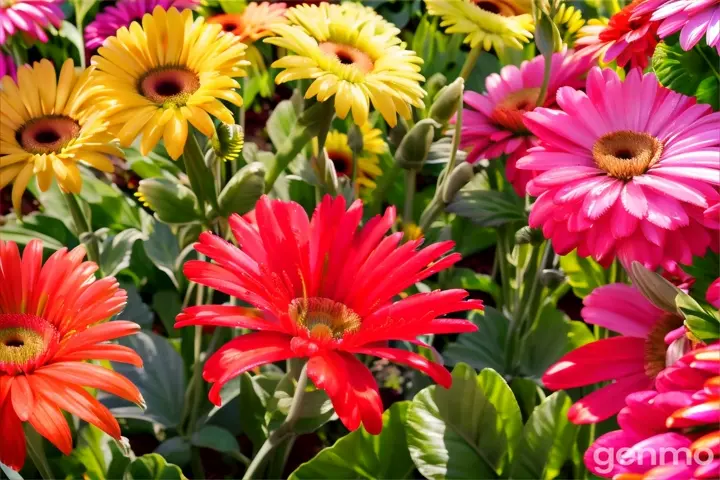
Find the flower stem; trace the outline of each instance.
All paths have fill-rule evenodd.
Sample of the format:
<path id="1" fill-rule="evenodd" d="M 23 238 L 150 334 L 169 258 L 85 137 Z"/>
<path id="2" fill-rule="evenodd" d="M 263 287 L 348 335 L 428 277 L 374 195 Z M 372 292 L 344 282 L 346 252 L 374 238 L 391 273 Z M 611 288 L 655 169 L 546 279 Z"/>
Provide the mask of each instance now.
<path id="1" fill-rule="evenodd" d="M 413 205 L 416 188 L 417 172 L 413 169 L 409 169 L 405 171 L 405 195 L 403 217 L 403 221 L 406 226 L 413 222 Z"/>
<path id="2" fill-rule="evenodd" d="M 85 233 L 90 234 L 87 246 L 88 259 L 98 264 L 99 272 L 102 277 L 102 271 L 100 267 L 100 253 L 97 239 L 93 234 L 91 224 L 77 199 L 73 193 L 68 192 L 64 194 L 65 200 L 72 217 L 76 232 L 79 239 Z"/>
<path id="3" fill-rule="evenodd" d="M 337 195 L 337 190 L 332 178 L 328 178 L 328 167 L 327 163 L 329 160 L 326 154 L 325 145 L 332 120 L 332 115 L 330 120 L 323 125 L 317 136 L 318 150 L 318 155 L 317 160 L 319 168 L 321 171 L 322 176 L 321 180 L 327 191 L 333 195 Z"/>
<path id="4" fill-rule="evenodd" d="M 49 465 L 46 457 L 43 445 L 43 439 L 41 435 L 34 430 L 29 424 L 25 424 L 25 431 L 27 450 L 28 453 L 35 466 L 43 479 L 48 480 L 55 478 Z"/>
<path id="5" fill-rule="evenodd" d="M 307 372 L 307 362 L 303 367 L 298 380 L 294 396 L 287 416 L 283 424 L 270 434 L 268 438 L 263 444 L 243 476 L 243 480 L 247 480 L 258 477 L 258 471 L 264 464 L 273 450 L 277 447 L 287 438 L 293 434 L 293 429 L 300 416 L 302 403 L 308 379 Z"/>
<path id="6" fill-rule="evenodd" d="M 271 167 L 267 172 L 265 176 L 265 192 L 268 193 L 272 190 L 274 184 L 279 176 L 312 138 L 311 132 L 306 129 L 293 129 L 291 134 L 280 147 L 276 153 Z"/>
<path id="7" fill-rule="evenodd" d="M 472 48 L 467 56 L 462 68 L 460 75 L 463 79 L 466 83 L 468 79 L 473 70 L 476 63 L 482 51 L 479 45 L 473 48 Z"/>
<path id="8" fill-rule="evenodd" d="M 536 106 L 543 106 L 545 102 L 548 92 L 549 84 L 551 76 L 552 64 L 552 59 L 553 53 L 544 56 L 544 73 L 543 80 L 536 104 Z"/>

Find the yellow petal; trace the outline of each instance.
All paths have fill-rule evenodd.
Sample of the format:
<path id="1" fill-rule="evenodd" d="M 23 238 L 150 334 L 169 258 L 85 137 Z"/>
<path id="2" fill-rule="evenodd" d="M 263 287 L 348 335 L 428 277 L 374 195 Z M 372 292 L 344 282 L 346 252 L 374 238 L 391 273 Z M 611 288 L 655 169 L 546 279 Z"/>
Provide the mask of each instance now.
<path id="1" fill-rule="evenodd" d="M 12 203 L 15 210 L 16 214 L 21 215 L 21 204 L 22 196 L 33 174 L 33 168 L 32 164 L 28 164 L 16 175 L 12 191 Z"/>
<path id="2" fill-rule="evenodd" d="M 166 149 L 173 160 L 177 160 L 183 152 L 188 133 L 188 127 L 187 122 L 179 112 L 169 120 L 165 126 L 164 135 L 164 141 Z"/>

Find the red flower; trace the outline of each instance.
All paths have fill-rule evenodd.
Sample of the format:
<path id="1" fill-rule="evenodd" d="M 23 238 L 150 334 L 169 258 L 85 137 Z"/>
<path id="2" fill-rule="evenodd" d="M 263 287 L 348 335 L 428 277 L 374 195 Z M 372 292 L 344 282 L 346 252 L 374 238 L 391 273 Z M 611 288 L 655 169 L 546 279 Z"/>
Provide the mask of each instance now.
<path id="1" fill-rule="evenodd" d="M 317 387 L 327 392 L 341 421 L 352 431 L 362 422 L 368 432 L 375 434 L 381 432 L 383 407 L 373 375 L 353 354 L 357 353 L 377 356 L 417 368 L 448 388 L 452 377 L 444 367 L 418 354 L 385 346 L 392 339 L 415 342 L 418 335 L 476 331 L 476 325 L 464 319 L 438 318 L 449 313 L 482 308 L 481 301 L 463 300 L 469 295 L 463 290 L 436 291 L 413 295 L 398 301 L 392 299 L 409 287 L 452 265 L 461 258 L 457 253 L 447 255 L 454 242 L 440 242 L 419 250 L 420 239 L 401 244 L 402 232 L 384 237 L 395 221 L 395 209 L 391 208 L 358 230 L 362 215 L 362 204 L 359 200 L 346 209 L 345 199 L 327 196 L 317 208 L 311 220 L 299 204 L 261 198 L 255 209 L 257 228 L 238 215 L 230 217 L 229 222 L 240 249 L 207 232 L 201 234 L 196 250 L 217 262 L 188 261 L 183 272 L 191 280 L 236 297 L 258 308 L 263 314 L 259 317 L 246 317 L 244 308 L 224 305 L 207 305 L 186 308 L 177 318 L 176 328 L 191 325 L 211 325 L 247 328 L 259 331 L 239 337 L 227 343 L 207 361 L 203 377 L 214 384 L 210 391 L 210 401 L 221 404 L 220 391 L 229 380 L 257 366 L 290 358 L 308 357 L 307 372 Z"/>
<path id="2" fill-rule="evenodd" d="M 120 439 L 120 427 L 110 411 L 98 402 L 84 387 L 100 389 L 138 404 L 144 404 L 140 391 L 128 380 L 114 371 L 84 361 L 92 359 L 117 361 L 139 366 L 143 363 L 137 354 L 126 347 L 102 342 L 135 333 L 140 327 L 133 322 L 116 321 L 98 324 L 123 310 L 127 297 L 114 278 L 108 277 L 95 282 L 96 263 L 82 261 L 85 254 L 84 247 L 79 247 L 69 252 L 65 248 L 53 254 L 42 266 L 42 242 L 33 239 L 26 247 L 21 259 L 16 243 L 0 241 L 0 461 L 18 471 L 23 466 L 26 454 L 22 422 L 27 422 L 65 454 L 70 454 L 72 447 L 71 432 L 61 410 L 74 414 L 116 438 Z"/>

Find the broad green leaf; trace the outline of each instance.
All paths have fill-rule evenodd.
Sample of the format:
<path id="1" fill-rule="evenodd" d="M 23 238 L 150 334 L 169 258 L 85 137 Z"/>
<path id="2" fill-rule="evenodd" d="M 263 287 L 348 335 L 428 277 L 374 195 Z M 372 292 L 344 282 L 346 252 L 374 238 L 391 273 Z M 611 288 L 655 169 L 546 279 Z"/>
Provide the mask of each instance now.
<path id="1" fill-rule="evenodd" d="M 279 148 L 290 134 L 291 130 L 297 121 L 297 115 L 291 101 L 285 99 L 276 105 L 267 121 L 266 128 L 271 141 L 276 148 Z"/>
<path id="2" fill-rule="evenodd" d="M 72 453 L 72 458 L 82 464 L 84 468 L 84 475 L 96 479 L 107 479 L 119 478 L 125 470 L 130 461 L 128 445 L 120 447 L 117 441 L 93 425 L 87 425 L 81 429 L 78 436 L 77 445 Z M 123 437 L 122 441 L 127 442 Z"/>
<path id="3" fill-rule="evenodd" d="M 527 222 L 527 216 L 525 212 L 523 201 L 511 192 L 501 192 L 493 190 L 463 190 L 458 193 L 450 204 L 446 207 L 446 211 L 469 219 L 479 226 L 488 227 L 497 227 L 512 222 Z"/>
<path id="4" fill-rule="evenodd" d="M 715 111 L 720 110 L 720 78 L 717 76 L 709 76 L 700 82 L 696 91 L 695 95 L 699 103 L 708 104 L 712 106 Z"/>
<path id="5" fill-rule="evenodd" d="M 264 178 L 265 172 L 265 168 L 263 164 L 259 162 L 254 162 L 240 169 L 228 182 L 220 194 L 218 199 L 222 216 L 227 217 L 234 213 L 242 215 L 254 209 L 257 202 L 264 192 L 265 184 Z"/>
<path id="6" fill-rule="evenodd" d="M 92 224 L 94 229 L 109 227 L 119 230 L 127 228 L 142 229 L 139 210 L 135 201 L 129 198 L 114 184 L 108 184 L 99 179 L 87 169 L 83 168 L 81 171 L 83 183 L 81 199 L 88 203 L 92 214 Z"/>
<path id="7" fill-rule="evenodd" d="M 118 319 L 131 321 L 137 323 L 144 329 L 149 329 L 152 327 L 153 319 L 153 315 L 149 308 L 142 300 L 134 284 L 122 281 L 121 286 L 127 293 L 128 298 L 125 308 L 117 317 Z"/>
<path id="8" fill-rule="evenodd" d="M 157 219 L 167 224 L 184 224 L 202 220 L 203 216 L 197 197 L 191 189 L 182 184 L 178 180 L 160 177 L 154 177 L 141 180 L 138 187 L 138 193 L 143 202 L 153 210 Z"/>
<path id="9" fill-rule="evenodd" d="M 443 353 L 444 357 L 448 364 L 452 365 L 464 362 L 479 370 L 490 368 L 498 372 L 505 372 L 505 346 L 508 328 L 508 320 L 498 311 L 491 307 L 486 307 L 484 313 L 474 312 L 468 317 L 479 327 L 477 332 L 460 334 L 455 342 L 451 343 Z"/>
<path id="10" fill-rule="evenodd" d="M 180 332 L 174 328 L 175 319 L 182 309 L 182 301 L 177 291 L 165 290 L 154 294 L 152 303 L 154 311 L 157 313 L 165 329 L 170 337 L 176 337 L 180 335 Z"/>
<path id="11" fill-rule="evenodd" d="M 78 241 L 75 236 L 60 219 L 55 218 L 38 212 L 24 216 L 21 223 L 9 223 L 3 226 L 3 230 L 16 226 L 26 229 L 31 230 L 55 239 L 59 243 L 69 248 L 73 248 L 78 245 Z"/>
<path id="12" fill-rule="evenodd" d="M 169 227 L 161 222 L 154 221 L 152 231 L 147 239 L 144 243 L 145 253 L 157 267 L 168 275 L 177 288 L 179 285 L 177 275 L 178 266 L 176 263 L 180 255 L 178 241 Z"/>
<path id="13" fill-rule="evenodd" d="M 557 477 L 562 466 L 571 455 L 579 427 L 571 423 L 567 418 L 567 414 L 572 402 L 564 391 L 559 391 L 550 396 L 534 410 L 523 430 L 522 437 L 514 460 L 510 469 L 510 479 L 552 479 Z"/>
<path id="14" fill-rule="evenodd" d="M 682 292 L 676 296 L 675 301 L 678 309 L 683 315 L 685 319 L 685 325 L 694 336 L 706 343 L 716 342 L 720 337 L 720 318 L 717 311 L 712 312 L 707 310 L 691 297 Z"/>
<path id="15" fill-rule="evenodd" d="M 717 54 L 712 48 L 702 45 L 687 51 L 683 50 L 679 43 L 670 44 L 667 40 L 658 44 L 652 59 L 652 67 L 660 82 L 664 86 L 680 93 L 691 96 L 695 95 L 703 80 L 714 75 L 713 69 L 706 59 L 717 59 Z"/>
<path id="16" fill-rule="evenodd" d="M 362 427 L 340 439 L 332 446 L 324 449 L 311 460 L 297 468 L 290 476 L 290 480 L 327 478 L 360 479 L 399 479 L 410 478 L 414 467 L 409 455 L 406 440 L 405 427 L 409 402 L 399 402 L 390 407 L 383 415 L 383 431 L 378 435 L 370 435 Z"/>
<path id="17" fill-rule="evenodd" d="M 167 463 L 163 457 L 154 453 L 141 456 L 134 461 L 127 467 L 122 480 L 185 480 L 186 478 L 179 467 Z"/>
<path id="18" fill-rule="evenodd" d="M 234 436 L 227 430 L 218 426 L 212 425 L 206 425 L 192 435 L 190 441 L 192 445 L 199 447 L 212 449 L 222 453 L 240 453 L 240 448 L 238 443 Z"/>
<path id="19" fill-rule="evenodd" d="M 602 285 L 609 283 L 608 272 L 601 266 L 593 260 L 589 258 L 579 257 L 574 249 L 572 252 L 560 257 L 560 265 L 567 278 L 568 282 L 572 288 L 574 294 L 580 298 L 583 298 L 590 294 L 594 289 Z"/>
<path id="20" fill-rule="evenodd" d="M 129 267 L 133 246 L 136 241 L 142 239 L 143 236 L 141 232 L 135 229 L 128 229 L 122 231 L 116 235 L 110 236 L 103 242 L 100 257 L 100 265 L 104 276 L 115 276 L 122 270 Z"/>
<path id="21" fill-rule="evenodd" d="M 43 243 L 43 248 L 50 251 L 55 251 L 64 247 L 64 245 L 53 238 L 35 231 L 16 226 L 6 226 L 8 225 L 2 227 L 1 238 L 5 241 L 11 241 L 21 246 L 27 245 L 32 239 L 40 239 Z"/>
<path id="22" fill-rule="evenodd" d="M 490 294 L 496 301 L 500 295 L 500 288 L 490 275 L 477 273 L 470 269 L 458 267 L 453 269 L 453 274 L 449 282 L 448 288 L 458 288 L 468 290 L 475 290 L 484 292 Z"/>
<path id="23" fill-rule="evenodd" d="M 183 467 L 190 463 L 191 455 L 191 445 L 184 437 L 173 437 L 161 443 L 155 450 L 154 453 L 158 454 L 165 458 L 170 463 Z"/>
<path id="24" fill-rule="evenodd" d="M 418 470 L 428 479 L 461 478 L 492 478 L 503 473 L 509 461 L 513 458 L 522 427 L 522 420 L 519 407 L 509 386 L 498 373 L 490 369 L 485 369 L 478 375 L 468 365 L 458 364 L 453 371 L 453 383 L 451 389 L 447 389 L 434 385 L 423 390 L 414 398 L 408 411 L 407 438 L 410 454 Z"/>

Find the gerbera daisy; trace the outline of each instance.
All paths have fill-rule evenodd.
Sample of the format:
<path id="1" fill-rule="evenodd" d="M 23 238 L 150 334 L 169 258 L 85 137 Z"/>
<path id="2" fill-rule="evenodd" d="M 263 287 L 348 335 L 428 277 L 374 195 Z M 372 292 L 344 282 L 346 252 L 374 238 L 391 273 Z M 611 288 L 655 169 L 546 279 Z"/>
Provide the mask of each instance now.
<path id="1" fill-rule="evenodd" d="M 64 15 L 59 5 L 63 0 L 5 0 L 0 3 L 0 45 L 5 44 L 9 36 L 22 32 L 33 38 L 45 42 L 49 41 L 45 29 L 51 25 L 60 29 Z"/>
<path id="2" fill-rule="evenodd" d="M 716 48 L 720 54 L 720 2 L 716 0 L 647 0 L 637 8 L 636 16 L 650 15 L 651 21 L 661 22 L 657 31 L 661 39 L 680 31 L 680 45 L 686 51 L 691 49 L 705 36 L 707 45 Z"/>
<path id="3" fill-rule="evenodd" d="M 110 6 L 101 11 L 85 29 L 86 50 L 94 50 L 101 46 L 107 37 L 114 36 L 121 27 L 129 27 L 132 22 L 141 20 L 144 15 L 153 11 L 154 7 L 159 6 L 166 10 L 172 7 L 179 9 L 194 8 L 200 0 L 119 0 L 114 6 Z"/>
<path id="4" fill-rule="evenodd" d="M 70 454 L 72 449 L 71 431 L 61 410 L 65 410 L 96 426 L 116 439 L 120 439 L 120 427 L 108 409 L 98 402 L 85 388 L 93 388 L 106 391 L 140 405 L 144 404 L 141 394 L 129 380 L 112 370 L 85 361 L 90 360 L 108 360 L 142 366 L 142 359 L 129 348 L 103 342 L 136 333 L 140 328 L 137 324 L 125 321 L 102 322 L 122 311 L 127 297 L 114 278 L 108 277 L 96 281 L 94 275 L 98 265 L 83 261 L 86 252 L 82 246 L 69 252 L 63 248 L 55 253 L 42 265 L 42 243 L 37 240 L 29 241 L 21 258 L 16 243 L 0 241 L 0 365 L 0 461 L 18 471 L 23 466 L 26 454 L 23 422 L 27 422 L 65 454 Z"/>
<path id="5" fill-rule="evenodd" d="M 525 155 L 528 149 L 538 144 L 537 138 L 532 135 L 523 123 L 523 115 L 536 107 L 544 75 L 544 58 L 539 56 L 530 61 L 523 62 L 519 69 L 516 65 L 504 66 L 500 73 L 489 75 L 485 80 L 486 90 L 484 94 L 469 91 L 464 94 L 464 102 L 469 108 L 464 109 L 460 147 L 470 149 L 467 160 L 472 163 L 482 159 L 494 159 L 504 154 L 508 155 L 506 171 L 508 179 L 520 196 L 524 196 L 527 182 L 535 176 L 534 172 L 516 169 L 516 161 Z M 555 53 L 552 59 L 551 76 L 547 94 L 543 107 L 554 107 L 556 91 L 563 86 L 581 87 L 584 82 L 582 78 L 588 69 L 587 62 L 576 60 L 571 53 Z"/>
<path id="6" fill-rule="evenodd" d="M 182 154 L 188 133 L 188 121 L 207 137 L 212 137 L 215 131 L 211 115 L 228 124 L 234 124 L 232 112 L 219 101 L 225 100 L 238 106 L 242 106 L 242 98 L 237 91 L 239 84 L 234 78 L 246 75 L 244 68 L 249 63 L 243 59 L 246 46 L 235 36 L 222 32 L 222 25 L 207 25 L 201 16 L 193 21 L 191 10 L 164 9 L 156 6 L 152 14 L 146 14 L 142 20 L 142 26 L 137 22 L 119 29 L 116 36 L 108 38 L 92 59 L 98 70 L 96 78 L 110 104 L 107 114 L 112 127 L 123 146 L 128 146 L 142 133 L 141 153 L 146 156 L 163 136 L 167 152 L 175 160 Z"/>
<path id="7" fill-rule="evenodd" d="M 451 34 L 455 33 L 466 34 L 464 41 L 472 48 L 479 46 L 488 51 L 492 49 L 501 50 L 506 47 L 521 49 L 533 36 L 534 25 L 532 16 L 521 2 L 510 0 L 492 0 L 484 1 L 462 0 L 425 0 L 429 15 L 442 17 L 441 27 L 447 27 L 446 33 Z"/>
<path id="8" fill-rule="evenodd" d="M 306 78 L 314 80 L 305 93 L 306 98 L 317 97 L 317 101 L 324 102 L 334 96 L 335 111 L 339 117 L 344 119 L 351 110 L 354 122 L 359 126 L 367 123 L 370 103 L 378 110 L 390 126 L 396 126 L 398 113 L 407 120 L 411 115 L 411 106 L 425 108 L 422 99 L 426 94 L 419 84 L 425 78 L 419 73 L 422 60 L 414 52 L 405 49 L 405 44 L 398 39 L 399 30 L 368 7 L 353 3 L 334 5 L 324 3 L 320 5 L 303 5 L 288 10 L 286 14 L 291 24 L 274 26 L 273 31 L 279 36 L 269 38 L 264 41 L 279 46 L 295 53 L 277 60 L 271 66 L 286 69 L 276 76 L 276 84 Z"/>
<path id="9" fill-rule="evenodd" d="M 706 293 L 706 299 L 710 304 L 716 308 L 720 309 L 720 278 L 718 278 L 712 282 Z"/>
<path id="10" fill-rule="evenodd" d="M 380 168 L 378 155 L 387 151 L 387 144 L 383 141 L 381 130 L 373 128 L 369 123 L 359 127 L 363 137 L 363 150 L 357 157 L 357 186 L 366 189 L 371 189 L 375 187 L 374 179 L 383 172 Z M 330 131 L 324 144 L 328 159 L 333 163 L 338 176 L 343 176 L 351 178 L 353 170 L 353 153 L 349 145 L 347 134 L 337 131 Z M 315 153 L 317 156 L 317 141 L 315 141 Z"/>
<path id="11" fill-rule="evenodd" d="M 241 327 L 259 331 L 241 336 L 227 343 L 207 361 L 203 377 L 214 384 L 210 391 L 210 400 L 219 406 L 221 388 L 231 379 L 256 366 L 291 358 L 308 358 L 307 373 L 317 387 L 327 391 L 338 415 L 347 428 L 354 431 L 362 423 L 368 432 L 376 434 L 382 429 L 382 403 L 372 374 L 353 354 L 366 354 L 388 359 L 423 371 L 444 387 L 450 386 L 451 376 L 443 366 L 413 352 L 384 346 L 389 339 L 415 342 L 418 335 L 475 331 L 477 326 L 464 319 L 438 318 L 450 313 L 482 308 L 481 301 L 465 300 L 468 295 L 465 290 L 449 290 L 418 294 L 394 302 L 396 296 L 412 285 L 456 263 L 461 257 L 456 253 L 447 255 L 454 242 L 440 242 L 419 250 L 422 239 L 399 244 L 404 234 L 400 232 L 384 237 L 395 221 L 394 207 L 372 219 L 359 231 L 358 226 L 362 216 L 362 203 L 358 200 L 347 209 L 344 198 L 325 196 L 310 221 L 300 204 L 260 198 L 254 211 L 258 229 L 238 215 L 231 216 L 228 221 L 241 249 L 208 232 L 201 234 L 196 250 L 217 262 L 188 261 L 183 268 L 188 279 L 236 297 L 259 309 L 262 317 L 248 317 L 240 307 L 224 305 L 206 305 L 187 308 L 178 316 L 176 326 L 207 325 Z"/>
<path id="12" fill-rule="evenodd" d="M 17 67 L 11 55 L 6 55 L 4 52 L 0 51 L 0 78 L 1 78 L 7 75 L 11 77 L 15 81 L 17 77 Z"/>
<path id="13" fill-rule="evenodd" d="M 625 284 L 612 284 L 597 288 L 584 299 L 584 307 L 581 314 L 585 322 L 606 328 L 621 335 L 587 344 L 567 354 L 547 370 L 542 379 L 546 387 L 555 390 L 591 385 L 610 380 L 614 382 L 599 389 L 581 399 L 572 406 L 568 414 L 571 421 L 578 424 L 595 423 L 614 415 L 623 407 L 625 397 L 631 393 L 652 388 L 657 376 L 666 366 L 667 341 L 675 339 L 677 329 L 684 325 L 681 316 L 669 314 L 653 305 L 637 290 Z"/>
<path id="14" fill-rule="evenodd" d="M 693 254 L 701 256 L 714 241 L 717 246 L 717 231 L 704 216 L 704 210 L 718 201 L 717 187 L 720 183 L 720 165 L 718 158 L 720 139 L 715 133 L 720 127 L 720 113 L 712 113 L 711 106 L 694 104 L 696 100 L 660 86 L 654 74 L 643 75 L 637 68 L 631 71 L 623 83 L 611 69 L 601 70 L 595 66 L 588 76 L 586 93 L 565 86 L 556 93 L 559 110 L 540 108 L 525 115 L 524 124 L 541 140 L 541 146 L 533 148 L 517 164 L 520 169 L 544 171 L 527 185 L 528 194 L 538 196 L 530 215 L 530 225 L 534 228 L 542 227 L 545 237 L 551 239 L 557 252 L 562 255 L 576 248 L 581 256 L 589 256 L 606 266 L 617 256 L 627 266 L 635 259 L 652 270 L 661 265 L 672 271 L 674 263 L 691 264 Z"/>
<path id="15" fill-rule="evenodd" d="M 2 78 L 0 125 L 0 189 L 14 180 L 12 199 L 15 210 L 19 212 L 21 197 L 33 175 L 37 175 L 39 189 L 46 192 L 55 176 L 62 191 L 77 193 L 81 191 L 82 181 L 77 163 L 81 162 L 105 172 L 113 172 L 113 166 L 107 155 L 123 156 L 123 151 L 113 144 L 114 137 L 107 132 L 107 123 L 104 119 L 102 109 L 94 109 L 98 87 L 91 83 L 91 68 L 77 75 L 71 59 L 66 60 L 61 69 L 58 80 L 54 66 L 49 60 L 43 59 L 32 66 L 26 65 L 19 67 L 17 83 L 8 76 Z"/>
<path id="16" fill-rule="evenodd" d="M 578 39 L 575 43 L 575 47 L 578 51 L 578 55 L 588 56 L 593 59 L 599 59 L 606 64 L 615 60 L 620 67 L 624 67 L 629 63 L 631 67 L 646 68 L 658 42 L 657 33 L 658 23 L 650 21 L 650 14 L 638 15 L 636 9 L 645 0 L 635 0 L 619 12 L 612 16 L 606 26 L 602 27 L 602 22 L 591 22 L 580 30 Z"/>

